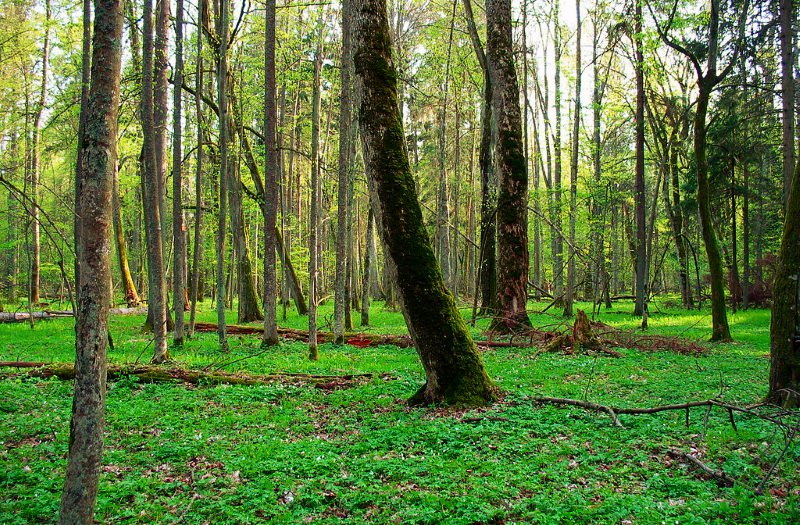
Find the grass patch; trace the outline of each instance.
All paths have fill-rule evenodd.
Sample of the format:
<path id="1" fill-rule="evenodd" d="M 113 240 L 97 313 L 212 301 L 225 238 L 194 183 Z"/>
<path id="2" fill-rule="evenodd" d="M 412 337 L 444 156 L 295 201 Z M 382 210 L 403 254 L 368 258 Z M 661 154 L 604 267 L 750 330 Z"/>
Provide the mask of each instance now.
<path id="1" fill-rule="evenodd" d="M 379 378 L 338 391 L 278 381 L 264 386 L 145 384 L 129 378 L 109 383 L 105 455 L 97 512 L 100 523 L 392 523 L 427 524 L 574 523 L 787 524 L 800 522 L 800 446 L 790 446 L 761 496 L 753 490 L 780 455 L 785 443 L 783 434 L 771 424 L 744 416 L 737 417 L 738 432 L 732 429 L 725 412 L 692 411 L 688 429 L 682 412 L 643 416 L 621 416 L 625 429 L 614 428 L 606 415 L 532 404 L 531 397 L 543 395 L 586 399 L 610 405 L 650 406 L 719 396 L 737 405 L 758 402 L 767 390 L 769 313 L 749 310 L 731 316 L 734 344 L 714 345 L 704 357 L 622 350 L 622 358 L 541 354 L 526 348 L 500 348 L 483 353 L 490 374 L 506 394 L 501 401 L 484 410 L 458 411 L 444 408 L 410 409 L 403 403 L 423 382 L 423 372 L 413 349 L 321 345 L 319 362 L 308 362 L 305 344 L 291 343 L 263 352 L 257 337 L 232 337 L 230 353 L 220 354 L 214 334 L 200 334 L 172 353 L 179 366 L 257 373 L 390 374 L 393 380 Z M 67 382 L 18 377 L 0 379 L 0 524 L 53 523 L 56 518 L 67 450 L 72 384 Z M 70 318 L 41 322 L 32 331 L 25 325 L 0 325 L 0 360 L 71 361 L 74 357 L 74 331 Z M 110 322 L 116 345 L 109 361 L 120 365 L 148 361 L 152 350 L 140 316 L 115 316 Z M 651 332 L 703 340 L 709 337 L 710 312 L 684 312 L 656 303 L 650 320 Z M 689 452 L 740 481 L 734 488 L 722 488 L 667 453 L 672 446 Z M 374 308 L 372 333 L 404 333 L 402 315 Z M 602 311 L 598 319 L 619 328 L 636 328 L 631 305 L 624 303 L 611 312 Z M 562 323 L 560 316 L 532 314 L 535 327 Z M 294 315 L 281 324 L 304 329 L 305 319 Z M 477 337 L 489 322 L 483 318 L 474 330 Z M 215 312 L 207 310 L 199 318 L 213 322 Z M 331 305 L 324 305 L 320 317 L 324 323 Z M 547 305 L 531 304 L 532 312 Z"/>

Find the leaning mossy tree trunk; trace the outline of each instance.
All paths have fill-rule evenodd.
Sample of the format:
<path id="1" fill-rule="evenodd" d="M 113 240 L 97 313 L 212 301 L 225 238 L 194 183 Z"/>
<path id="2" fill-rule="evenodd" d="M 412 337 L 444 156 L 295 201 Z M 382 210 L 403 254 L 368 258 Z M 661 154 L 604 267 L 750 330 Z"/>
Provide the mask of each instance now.
<path id="1" fill-rule="evenodd" d="M 528 177 L 522 134 L 522 122 L 519 101 L 519 89 L 513 58 L 511 27 L 511 0 L 487 0 L 487 64 L 493 91 L 492 108 L 492 130 L 495 140 L 495 167 L 499 182 L 497 213 L 498 280 L 497 291 L 498 310 L 491 329 L 503 332 L 515 332 L 531 328 L 531 323 L 526 311 L 529 258 L 527 227 L 527 199 Z"/>
<path id="2" fill-rule="evenodd" d="M 404 134 L 398 105 L 396 70 L 393 63 L 385 0 L 353 0 L 353 48 L 357 109 L 366 169 L 370 183 L 372 198 L 385 247 L 385 252 L 394 263 L 397 288 L 399 292 L 407 325 L 425 370 L 426 384 L 410 399 L 413 404 L 445 403 L 455 405 L 483 405 L 495 399 L 496 388 L 486 372 L 482 360 L 452 297 L 446 289 L 424 224 L 404 143 Z"/>
<path id="3" fill-rule="evenodd" d="M 800 314 L 798 310 L 800 293 L 800 164 L 797 164 L 786 204 L 786 212 L 782 240 L 778 262 L 773 284 L 773 298 L 771 328 L 771 361 L 769 391 L 768 397 L 770 401 L 788 407 L 800 407 L 800 345 L 798 329 L 800 328 Z"/>
<path id="4" fill-rule="evenodd" d="M 122 45 L 122 0 L 96 0 L 90 92 L 79 153 L 81 170 L 77 173 L 82 191 L 79 196 L 76 222 L 80 273 L 78 284 L 78 301 L 76 327 L 75 385 L 71 420 L 67 469 L 61 500 L 59 524 L 93 524 L 102 455 L 106 380 L 109 305 L 111 297 L 110 272 L 112 197 L 113 180 L 117 162 L 117 123 Z"/>

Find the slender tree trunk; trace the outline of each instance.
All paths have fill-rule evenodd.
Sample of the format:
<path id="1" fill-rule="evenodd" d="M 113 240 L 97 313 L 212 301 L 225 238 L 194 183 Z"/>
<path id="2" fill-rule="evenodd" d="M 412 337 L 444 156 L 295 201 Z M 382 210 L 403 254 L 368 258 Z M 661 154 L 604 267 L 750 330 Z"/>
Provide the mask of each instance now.
<path id="1" fill-rule="evenodd" d="M 427 403 L 446 403 L 458 405 L 483 405 L 495 399 L 495 387 L 486 373 L 480 356 L 464 322 L 444 284 L 423 222 L 405 147 L 405 138 L 398 107 L 395 69 L 393 64 L 385 0 L 353 0 L 353 50 L 358 114 L 365 164 L 377 215 L 383 226 L 381 230 L 388 256 L 395 264 L 397 283 L 407 324 L 426 372 L 426 383 L 412 401 Z"/>
<path id="2" fill-rule="evenodd" d="M 144 195 L 145 205 L 144 209 L 148 267 L 148 317 L 154 333 L 154 349 L 153 362 L 159 363 L 168 359 L 167 338 L 166 301 L 162 235 L 161 206 L 158 162 L 156 153 L 158 140 L 154 124 L 154 52 L 152 0 L 145 0 L 144 10 L 142 102 L 141 107 L 143 126 Z"/>
<path id="3" fill-rule="evenodd" d="M 456 9 L 458 0 L 453 1 L 444 74 L 443 95 L 442 105 L 439 109 L 437 118 L 438 122 L 438 183 L 436 221 L 436 232 L 435 239 L 437 256 L 444 280 L 447 286 L 452 290 L 453 276 L 451 265 L 451 257 L 450 234 L 448 227 L 450 215 L 449 194 L 446 165 L 447 155 L 447 113 L 450 70 Z"/>
<path id="4" fill-rule="evenodd" d="M 555 0 L 553 17 L 555 26 L 554 35 L 555 69 L 554 82 L 555 98 L 554 102 L 555 124 L 555 135 L 553 139 L 554 165 L 552 195 L 553 206 L 551 217 L 553 224 L 551 231 L 552 238 L 554 295 L 557 304 L 562 304 L 564 295 L 564 276 L 562 218 L 562 137 L 561 128 L 562 124 L 561 109 L 562 104 L 561 77 L 561 61 L 563 52 L 561 35 L 560 0 Z"/>
<path id="5" fill-rule="evenodd" d="M 311 157 L 311 172 L 310 181 L 311 191 L 309 217 L 309 353 L 309 359 L 314 361 L 318 360 L 317 332 L 317 307 L 318 281 L 318 247 L 317 243 L 318 229 L 319 200 L 320 154 L 320 133 L 319 129 L 321 106 L 321 71 L 323 60 L 323 7 L 319 6 L 319 32 L 314 65 L 314 73 L 312 103 Z"/>
<path id="6" fill-rule="evenodd" d="M 743 195 L 742 214 L 743 236 L 742 242 L 743 244 L 743 267 L 742 290 L 742 309 L 749 309 L 750 283 L 751 278 L 750 261 L 750 196 L 749 163 L 745 159 L 742 164 L 743 170 Z"/>
<path id="7" fill-rule="evenodd" d="M 90 97 L 87 105 L 85 134 L 79 154 L 82 158 L 81 187 L 84 191 L 79 195 L 80 266 L 83 270 L 78 288 L 78 304 L 76 322 L 76 371 L 67 468 L 61 500 L 59 521 L 62 525 L 71 524 L 87 525 L 93 523 L 102 454 L 106 381 L 106 354 L 108 339 L 108 312 L 110 299 L 111 197 L 114 173 L 117 162 L 116 142 L 122 46 L 122 2 L 118 0 L 96 0 Z"/>
<path id="8" fill-rule="evenodd" d="M 495 146 L 495 160 L 499 181 L 497 212 L 498 236 L 498 314 L 492 322 L 492 329 L 504 332 L 513 332 L 530 328 L 531 324 L 526 310 L 529 258 L 527 228 L 527 192 L 528 182 L 519 103 L 519 89 L 513 60 L 511 32 L 511 0 L 490 0 L 487 4 L 487 62 L 493 89 L 493 130 Z"/>
<path id="9" fill-rule="evenodd" d="M 468 28 L 475 52 L 484 75 L 483 98 L 481 108 L 481 138 L 479 150 L 479 163 L 481 175 L 480 244 L 478 268 L 478 288 L 481 298 L 480 314 L 493 314 L 497 307 L 496 235 L 497 225 L 496 219 L 497 181 L 493 163 L 492 126 L 492 86 L 484 51 L 480 41 L 472 12 L 471 0 L 463 0 Z"/>
<path id="10" fill-rule="evenodd" d="M 581 23 L 580 0 L 575 1 L 577 27 L 575 36 L 576 40 L 575 51 L 575 102 L 573 122 L 570 164 L 570 195 L 569 248 L 567 286 L 563 315 L 571 318 L 573 314 L 573 305 L 575 298 L 576 275 L 575 247 L 576 239 L 577 187 L 579 138 L 581 117 L 581 79 L 582 75 L 581 52 Z"/>
<path id="11" fill-rule="evenodd" d="M 371 290 L 373 286 L 372 277 L 376 254 L 374 248 L 374 216 L 372 207 L 370 206 L 367 219 L 366 242 L 364 251 L 365 255 L 363 269 L 361 307 L 361 327 L 369 326 L 369 314 Z"/>
<path id="12" fill-rule="evenodd" d="M 701 227 L 701 231 L 707 254 L 710 274 L 711 275 L 712 341 L 728 341 L 732 340 L 727 318 L 724 288 L 724 274 L 721 253 L 713 225 L 713 219 L 711 215 L 710 196 L 707 153 L 707 139 L 706 118 L 712 86 L 705 76 L 699 83 L 699 94 L 697 100 L 694 121 L 694 148 L 697 177 L 697 198 Z"/>
<path id="13" fill-rule="evenodd" d="M 635 302 L 634 315 L 643 317 L 642 327 L 646 329 L 646 300 L 647 270 L 648 266 L 646 242 L 646 209 L 644 152 L 645 146 L 645 131 L 644 112 L 645 104 L 644 81 L 644 66 L 642 34 L 642 0 L 636 0 L 634 37 L 636 80 L 636 110 L 635 114 L 636 156 L 634 191 L 636 226 Z"/>
<path id="14" fill-rule="evenodd" d="M 228 124 L 227 81 L 228 71 L 227 62 L 229 26 L 229 5 L 228 0 L 220 0 L 219 7 L 219 23 L 217 31 L 219 38 L 219 56 L 217 76 L 217 102 L 219 114 L 219 137 L 220 165 L 218 203 L 218 216 L 216 242 L 216 298 L 217 302 L 216 307 L 218 329 L 217 333 L 220 346 L 223 352 L 228 351 L 225 314 L 226 295 L 225 268 L 227 224 L 227 205 L 229 158 L 228 145 L 229 139 L 228 132 L 230 128 Z"/>
<path id="15" fill-rule="evenodd" d="M 795 148 L 795 120 L 796 116 L 795 101 L 795 86 L 794 71 L 795 67 L 794 50 L 794 0 L 779 0 L 781 62 L 782 118 L 783 144 L 782 150 L 783 154 L 783 190 L 784 204 L 787 203 L 796 161 Z"/>
<path id="16" fill-rule="evenodd" d="M 190 307 L 190 318 L 188 332 L 189 337 L 193 336 L 196 317 L 197 300 L 202 298 L 199 292 L 200 282 L 200 267 L 203 251 L 202 230 L 203 208 L 202 188 L 204 157 L 204 141 L 202 101 L 203 85 L 203 60 L 202 56 L 203 42 L 202 31 L 197 30 L 197 52 L 195 92 L 195 110 L 197 125 L 197 138 L 195 180 L 195 198 L 194 245 L 191 277 L 192 281 Z M 198 10 L 202 10 L 202 0 L 198 6 Z M 198 20 L 202 18 L 202 14 L 198 12 Z"/>
<path id="17" fill-rule="evenodd" d="M 276 298 L 277 300 L 277 278 L 276 265 L 277 227 L 279 154 L 277 140 L 276 72 L 275 65 L 276 29 L 276 0 L 267 0 L 265 14 L 265 138 L 266 155 L 265 176 L 265 195 L 263 207 L 265 239 L 264 256 L 264 345 L 278 345 Z"/>
<path id="18" fill-rule="evenodd" d="M 42 51 L 42 74 L 39 97 L 35 105 L 35 112 L 33 120 L 31 155 L 30 184 L 29 189 L 32 201 L 30 223 L 31 221 L 31 237 L 30 294 L 29 293 L 30 304 L 33 305 L 40 302 L 40 263 L 41 253 L 38 195 L 38 190 L 40 175 L 40 150 L 42 119 L 46 101 L 50 50 L 50 34 L 51 4 L 50 0 L 45 0 L 45 30 Z"/>
<path id="19" fill-rule="evenodd" d="M 78 212 L 80 205 L 80 200 L 82 193 L 82 174 L 84 169 L 81 151 L 83 150 L 90 88 L 91 69 L 92 22 L 92 0 L 83 0 L 83 14 L 81 83 L 81 99 L 78 134 L 75 179 L 75 212 L 73 220 L 74 230 L 75 260 L 75 283 L 80 282 L 81 257 L 80 218 Z M 12 295 L 16 287 L 12 286 Z"/>
<path id="20" fill-rule="evenodd" d="M 342 30 L 341 83 L 339 125 L 338 185 L 337 204 L 336 261 L 335 286 L 334 325 L 334 339 L 336 344 L 342 344 L 344 340 L 345 311 L 348 307 L 346 295 L 348 258 L 350 254 L 348 245 L 347 224 L 349 219 L 348 200 L 350 189 L 351 138 L 350 127 L 352 118 L 351 111 L 351 65 L 350 0 L 345 0 L 342 4 L 341 26 Z"/>
<path id="21" fill-rule="evenodd" d="M 183 345 L 184 331 L 184 317 L 186 285 L 185 265 L 186 257 L 186 240 L 182 204 L 182 105 L 181 93 L 182 89 L 184 64 L 183 59 L 183 0 L 177 0 L 175 28 L 176 41 L 175 58 L 176 62 L 174 74 L 173 101 L 173 164 L 172 168 L 173 186 L 173 207 L 172 211 L 173 229 L 173 300 L 175 320 L 173 339 L 175 346 Z"/>
<path id="22" fill-rule="evenodd" d="M 255 280 L 248 242 L 248 237 L 244 221 L 244 216 L 241 191 L 242 184 L 239 174 L 238 164 L 231 158 L 228 169 L 228 193 L 231 229 L 237 277 L 237 285 L 238 305 L 237 318 L 239 323 L 244 323 L 263 320 L 263 316 L 259 308 L 260 301 L 256 290 Z M 233 136 L 232 131 L 229 136 Z"/>

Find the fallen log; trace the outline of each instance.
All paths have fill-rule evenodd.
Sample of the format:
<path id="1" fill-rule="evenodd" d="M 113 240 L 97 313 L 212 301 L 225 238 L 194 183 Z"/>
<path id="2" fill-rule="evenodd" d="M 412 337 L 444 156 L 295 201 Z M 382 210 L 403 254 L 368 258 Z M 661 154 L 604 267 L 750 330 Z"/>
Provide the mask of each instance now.
<path id="1" fill-rule="evenodd" d="M 0 312 L 0 323 L 11 323 L 28 321 L 32 318 L 36 320 L 50 319 L 68 317 L 72 317 L 73 315 L 72 311 L 53 311 L 48 310 L 44 311 L 24 312 Z"/>
<path id="2" fill-rule="evenodd" d="M 130 366 L 108 365 L 108 380 L 114 380 L 129 377 L 137 377 L 141 382 L 150 383 L 177 382 L 196 384 L 266 385 L 274 382 L 293 383 L 311 383 L 327 389 L 332 384 L 339 386 L 346 385 L 379 377 L 386 379 L 392 379 L 388 374 L 378 375 L 369 373 L 361 374 L 334 375 L 296 374 L 291 373 L 255 374 L 240 372 L 236 373 L 176 368 L 166 368 L 153 365 Z M 74 363 L 13 362 L 0 362 L 0 367 L 27 369 L 26 376 L 45 378 L 55 377 L 63 380 L 72 380 L 75 376 Z M 7 373 L 2 373 L 2 375 L 14 375 Z"/>
<path id="3" fill-rule="evenodd" d="M 411 339 L 408 335 L 389 335 L 354 333 L 345 334 L 345 340 L 347 344 L 359 347 L 390 345 L 406 348 L 413 346 Z M 229 325 L 225 328 L 228 334 L 241 335 L 263 335 L 263 328 L 257 326 Z M 308 331 L 279 327 L 278 335 L 286 339 L 308 343 Z M 217 325 L 213 323 L 195 323 L 195 332 L 217 332 Z M 317 344 L 332 342 L 335 340 L 332 332 L 317 332 Z"/>
<path id="4" fill-rule="evenodd" d="M 25 312 L 0 312 L 0 323 L 12 323 L 29 321 L 32 316 L 34 320 L 42 320 L 71 317 L 74 317 L 74 313 L 70 310 L 41 310 L 43 311 Z M 109 313 L 115 315 L 138 315 L 147 313 L 147 307 L 119 307 L 119 308 L 110 308 Z"/>

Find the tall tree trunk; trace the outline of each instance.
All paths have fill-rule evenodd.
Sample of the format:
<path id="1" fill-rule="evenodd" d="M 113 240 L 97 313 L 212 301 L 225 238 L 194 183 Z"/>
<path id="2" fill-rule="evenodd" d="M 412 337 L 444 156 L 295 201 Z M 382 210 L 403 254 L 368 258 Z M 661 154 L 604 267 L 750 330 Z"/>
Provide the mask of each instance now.
<path id="1" fill-rule="evenodd" d="M 155 144 L 155 158 L 157 173 L 158 194 L 161 223 L 162 257 L 164 264 L 164 298 L 168 298 L 166 285 L 167 275 L 169 237 L 169 215 L 167 210 L 166 195 L 168 155 L 167 132 L 169 116 L 169 79 L 171 66 L 169 60 L 169 35 L 171 15 L 171 0 L 156 0 L 156 15 L 153 65 L 154 69 L 153 83 L 153 116 Z M 172 318 L 167 307 L 167 328 L 172 330 Z"/>
<path id="2" fill-rule="evenodd" d="M 497 180 L 493 163 L 492 126 L 492 86 L 485 54 L 479 38 L 472 11 L 471 0 L 463 0 L 468 28 L 475 52 L 484 75 L 483 95 L 481 109 L 481 138 L 479 150 L 479 164 L 481 175 L 480 242 L 478 269 L 478 288 L 481 298 L 481 314 L 493 314 L 497 307 L 496 233 Z"/>
<path id="3" fill-rule="evenodd" d="M 749 309 L 750 283 L 751 278 L 750 261 L 750 194 L 749 163 L 745 159 L 742 164 L 743 170 L 743 195 L 742 214 L 743 236 L 742 242 L 743 246 L 743 267 L 742 290 L 742 309 Z"/>
<path id="4" fill-rule="evenodd" d="M 186 258 L 186 239 L 182 205 L 182 101 L 181 96 L 184 64 L 183 59 L 183 0 L 177 0 L 176 10 L 175 33 L 176 37 L 174 82 L 173 93 L 173 164 L 172 168 L 173 186 L 173 207 L 172 211 L 173 229 L 173 300 L 175 320 L 173 339 L 175 346 L 183 345 L 184 331 L 184 314 L 186 286 L 185 264 Z"/>
<path id="5" fill-rule="evenodd" d="M 228 176 L 228 192 L 231 227 L 237 277 L 238 311 L 237 319 L 240 324 L 264 319 L 259 307 L 260 302 L 256 289 L 255 280 L 248 242 L 248 237 L 244 221 L 244 215 L 242 201 L 242 185 L 240 177 L 238 164 L 231 159 L 229 163 Z M 233 136 L 232 131 L 229 136 Z"/>
<path id="6" fill-rule="evenodd" d="M 551 214 L 551 220 L 554 226 L 551 228 L 553 267 L 554 293 L 557 305 L 563 301 L 564 290 L 563 234 L 562 227 L 563 223 L 562 204 L 562 137 L 561 128 L 562 124 L 561 109 L 562 101 L 561 80 L 561 62 L 563 51 L 562 47 L 560 11 L 560 0 L 555 0 L 553 17 L 555 26 L 554 33 L 555 71 L 554 82 L 555 98 L 554 102 L 555 124 L 555 135 L 553 139 L 554 161 L 552 196 L 553 207 Z"/>
<path id="7" fill-rule="evenodd" d="M 488 376 L 467 328 L 443 282 L 422 217 L 404 143 L 405 139 L 397 102 L 396 73 L 391 56 L 391 44 L 384 0 L 353 0 L 353 43 L 358 114 L 365 164 L 377 215 L 383 226 L 381 231 L 388 256 L 395 264 L 397 283 L 407 324 L 426 373 L 426 383 L 414 397 L 412 401 L 427 403 L 446 403 L 458 405 L 482 405 L 495 399 L 495 388 Z"/>
<path id="8" fill-rule="evenodd" d="M 277 279 L 276 264 L 278 192 L 279 153 L 277 139 L 276 72 L 275 66 L 276 36 L 276 0 L 267 0 L 265 14 L 265 138 L 266 155 L 265 176 L 265 196 L 263 206 L 265 239 L 264 256 L 264 345 L 278 345 L 276 298 L 277 300 Z"/>
<path id="9" fill-rule="evenodd" d="M 513 60 L 511 30 L 511 0 L 490 0 L 487 4 L 487 62 L 493 89 L 493 130 L 495 146 L 495 161 L 499 182 L 497 213 L 498 235 L 498 313 L 492 323 L 492 329 L 504 332 L 513 332 L 530 328 L 531 324 L 526 310 L 529 258 L 527 228 L 527 192 L 528 182 L 525 155 L 523 145 L 518 83 Z"/>
<path id="10" fill-rule="evenodd" d="M 202 297 L 199 292 L 200 278 L 200 266 L 203 252 L 202 229 L 203 207 L 202 189 L 204 154 L 204 132 L 202 104 L 203 82 L 203 60 L 202 56 L 203 42 L 202 31 L 197 30 L 197 47 L 195 93 L 195 111 L 197 126 L 197 139 L 195 177 L 195 197 L 194 248 L 191 275 L 192 283 L 191 287 L 190 314 L 188 333 L 189 337 L 193 336 L 195 323 L 197 303 Z M 198 5 L 198 20 L 202 18 L 202 11 L 203 5 L 202 0 Z"/>
<path id="11" fill-rule="evenodd" d="M 219 7 L 219 16 L 217 33 L 219 37 L 219 57 L 217 75 L 217 102 L 219 114 L 219 137 L 220 165 L 218 201 L 218 216 L 216 242 L 216 308 L 218 329 L 217 333 L 220 346 L 223 352 L 228 350 L 225 315 L 226 293 L 225 270 L 227 223 L 227 203 L 229 159 L 228 145 L 229 139 L 228 132 L 230 128 L 228 124 L 227 82 L 228 72 L 227 62 L 229 26 L 229 5 L 228 0 L 220 0 Z"/>
<path id="12" fill-rule="evenodd" d="M 795 85 L 794 72 L 795 68 L 794 47 L 794 0 L 779 0 L 781 62 L 782 118 L 783 145 L 782 149 L 783 157 L 783 190 L 784 204 L 787 203 L 796 161 L 795 148 L 795 120 L 796 116 L 795 99 Z"/>
<path id="13" fill-rule="evenodd" d="M 87 108 L 85 134 L 79 154 L 82 158 L 81 189 L 78 212 L 80 233 L 80 266 L 82 270 L 78 288 L 78 304 L 76 322 L 76 372 L 71 421 L 67 470 L 61 500 L 59 521 L 62 525 L 71 524 L 89 525 L 93 522 L 102 454 L 106 381 L 106 354 L 108 339 L 108 312 L 111 295 L 110 278 L 111 226 L 110 222 L 112 183 L 117 162 L 116 144 L 122 45 L 122 2 L 118 0 L 96 0 L 90 97 Z"/>
<path id="14" fill-rule="evenodd" d="M 581 23 L 580 0 L 575 1 L 577 27 L 575 36 L 576 40 L 575 49 L 575 103 L 573 121 L 570 167 L 570 208 L 569 231 L 569 249 L 567 285 L 563 315 L 567 317 L 572 317 L 575 294 L 576 279 L 575 244 L 577 205 L 577 186 L 579 137 L 581 116 L 581 79 L 582 75 L 581 52 Z"/>
<path id="15" fill-rule="evenodd" d="M 80 279 L 81 259 L 80 218 L 78 213 L 82 191 L 82 175 L 84 168 L 81 152 L 84 146 L 85 133 L 90 87 L 91 70 L 92 20 L 92 0 L 83 0 L 83 21 L 82 42 L 81 91 L 80 112 L 79 121 L 75 175 L 75 215 L 73 219 L 75 255 L 75 277 L 76 287 Z M 16 289 L 12 286 L 12 293 Z"/>
<path id="16" fill-rule="evenodd" d="M 342 344 L 344 340 L 345 311 L 348 307 L 346 294 L 349 251 L 347 226 L 350 214 L 348 207 L 348 200 L 351 182 L 350 171 L 351 134 L 350 127 L 352 118 L 351 111 L 351 63 L 350 0 L 345 0 L 342 4 L 341 25 L 342 29 L 341 82 L 339 125 L 338 183 L 337 206 L 336 257 L 334 321 L 334 338 L 336 344 Z"/>
<path id="17" fill-rule="evenodd" d="M 320 158 L 320 134 L 321 90 L 321 71 L 323 60 L 323 23 L 324 7 L 319 6 L 318 39 L 314 62 L 314 72 L 312 102 L 311 158 L 309 228 L 309 359 L 314 361 L 318 360 L 317 332 L 317 312 L 318 280 L 318 250 L 317 239 L 318 233 Z"/>
<path id="18" fill-rule="evenodd" d="M 51 0 L 45 0 L 45 30 L 42 51 L 42 74 L 39 97 L 35 105 L 35 112 L 33 120 L 31 155 L 30 184 L 29 189 L 32 201 L 31 206 L 31 246 L 30 287 L 29 299 L 31 306 L 40 302 L 40 263 L 41 253 L 38 195 L 38 190 L 40 175 L 40 150 L 42 119 L 46 101 L 50 50 L 50 36 Z"/>
<path id="19" fill-rule="evenodd" d="M 770 373 L 768 399 L 772 402 L 788 408 L 800 406 L 800 314 L 798 310 L 800 300 L 800 162 L 795 167 L 786 208 L 782 239 L 777 267 L 773 281 L 773 299 L 770 334 L 771 344 Z"/>
<path id="20" fill-rule="evenodd" d="M 644 112 L 645 104 L 644 81 L 644 66 L 642 34 L 642 0 L 636 0 L 634 27 L 635 64 L 636 76 L 635 147 L 635 170 L 634 193 L 636 224 L 635 306 L 634 315 L 643 317 L 642 327 L 646 328 L 647 322 L 645 313 L 646 307 L 646 297 L 647 271 L 648 267 L 646 241 L 646 209 L 644 152 L 645 146 L 645 131 Z"/>
<path id="21" fill-rule="evenodd" d="M 706 150 L 707 146 L 707 138 L 706 119 L 711 91 L 714 86 L 704 77 L 699 84 L 699 89 L 694 120 L 694 148 L 697 177 L 697 199 L 699 211 L 702 235 L 706 250 L 711 278 L 712 336 L 711 341 L 731 341 L 731 336 L 727 318 L 724 287 L 724 273 L 721 253 L 713 225 L 713 219 L 711 215 L 709 177 L 708 173 L 709 169 Z"/>
<path id="22" fill-rule="evenodd" d="M 449 191 L 446 166 L 447 156 L 447 111 L 451 60 L 457 0 L 453 2 L 444 75 L 443 94 L 442 104 L 437 114 L 438 126 L 438 182 L 436 220 L 436 232 L 435 239 L 437 256 L 444 280 L 447 286 L 452 290 L 453 273 L 451 266 L 451 257 L 450 234 L 448 227 L 450 218 Z"/>
<path id="23" fill-rule="evenodd" d="M 158 162 L 156 153 L 158 139 L 154 124 L 154 50 L 152 0 L 145 0 L 144 10 L 142 102 L 141 107 L 143 126 L 144 200 L 146 204 L 144 209 L 148 267 L 148 318 L 154 333 L 154 349 L 153 362 L 162 362 L 168 358 L 167 340 L 166 301 L 162 235 L 161 206 Z"/>

